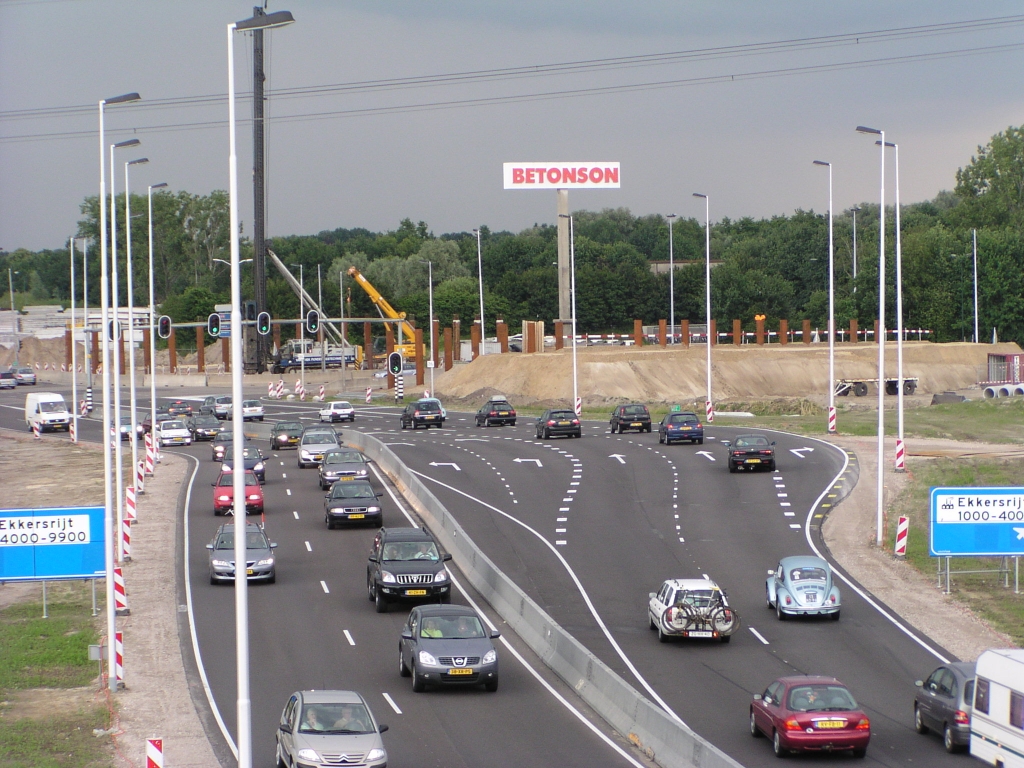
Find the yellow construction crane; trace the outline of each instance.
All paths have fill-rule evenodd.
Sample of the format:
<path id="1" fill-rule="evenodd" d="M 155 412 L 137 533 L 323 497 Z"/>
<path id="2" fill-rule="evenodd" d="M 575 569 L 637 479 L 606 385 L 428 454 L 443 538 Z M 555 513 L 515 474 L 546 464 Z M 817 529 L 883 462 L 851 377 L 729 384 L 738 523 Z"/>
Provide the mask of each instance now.
<path id="1" fill-rule="evenodd" d="M 415 330 L 411 324 L 405 320 L 406 313 L 396 311 L 377 290 L 360 272 L 356 267 L 352 266 L 346 271 L 363 289 L 377 308 L 380 315 L 389 319 L 401 321 L 397 324 L 401 330 L 402 344 L 398 343 L 397 335 L 395 342 L 395 351 L 401 352 L 405 360 L 413 360 L 415 353 Z"/>

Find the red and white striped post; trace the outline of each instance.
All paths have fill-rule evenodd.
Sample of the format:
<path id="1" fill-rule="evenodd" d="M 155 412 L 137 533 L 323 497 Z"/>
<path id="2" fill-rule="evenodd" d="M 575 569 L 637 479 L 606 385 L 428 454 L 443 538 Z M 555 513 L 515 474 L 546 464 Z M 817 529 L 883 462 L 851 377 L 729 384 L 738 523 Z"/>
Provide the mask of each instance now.
<path id="1" fill-rule="evenodd" d="M 578 395 L 575 399 L 575 405 L 574 407 L 576 416 L 579 417 L 582 413 L 582 399 Z"/>
<path id="2" fill-rule="evenodd" d="M 115 426 L 111 426 L 110 431 L 110 441 L 111 451 L 115 451 L 117 435 Z"/>
<path id="3" fill-rule="evenodd" d="M 77 419 L 72 416 L 69 422 L 69 434 L 71 442 L 76 443 L 78 442 L 77 433 Z"/>
<path id="4" fill-rule="evenodd" d="M 136 466 L 136 481 L 135 486 L 139 495 L 144 494 L 145 474 L 145 460 L 140 458 Z"/>
<path id="5" fill-rule="evenodd" d="M 114 587 L 115 609 L 116 615 L 121 616 L 129 615 L 130 611 L 126 595 L 126 589 L 123 574 L 123 569 L 118 566 L 114 566 Z"/>
<path id="6" fill-rule="evenodd" d="M 88 415 L 88 404 L 86 400 L 82 399 L 79 404 L 79 411 L 81 416 L 84 417 Z"/>
<path id="7" fill-rule="evenodd" d="M 367 387 L 365 394 L 365 402 L 368 404 L 372 403 L 371 402 L 372 387 Z"/>
<path id="8" fill-rule="evenodd" d="M 909 528 L 909 518 L 901 515 L 898 519 L 895 548 L 895 555 L 902 558 L 906 556 L 906 552 Z"/>
<path id="9" fill-rule="evenodd" d="M 835 434 L 837 430 L 836 426 L 837 422 L 837 410 L 835 406 L 829 406 L 828 411 L 828 434 Z"/>
<path id="10" fill-rule="evenodd" d="M 122 529 L 121 533 L 122 537 L 122 557 L 124 562 L 131 561 L 131 521 L 126 518 L 122 522 Z"/>
<path id="11" fill-rule="evenodd" d="M 150 738 L 146 740 L 146 764 L 145 768 L 164 768 L 163 749 L 163 738 Z"/>
<path id="12" fill-rule="evenodd" d="M 124 519 L 130 522 L 135 521 L 137 518 L 136 490 L 134 486 L 127 486 L 125 490 L 125 504 Z"/>
<path id="13" fill-rule="evenodd" d="M 116 684 L 117 688 L 124 688 L 123 653 L 123 632 L 115 632 L 114 651 L 115 657 L 115 670 Z"/>
<path id="14" fill-rule="evenodd" d="M 426 398 L 430 398 L 431 396 L 430 390 L 424 390 L 423 394 L 423 398 L 426 399 Z"/>
<path id="15" fill-rule="evenodd" d="M 326 386 L 322 385 L 319 388 L 319 398 L 322 402 L 325 398 L 325 387 Z"/>
<path id="16" fill-rule="evenodd" d="M 706 414 L 706 422 L 713 423 L 714 419 L 714 410 L 713 403 L 710 399 L 705 402 Z"/>
<path id="17" fill-rule="evenodd" d="M 283 379 L 279 379 L 276 388 L 276 395 L 277 399 L 282 399 L 284 392 L 284 383 Z"/>
<path id="18" fill-rule="evenodd" d="M 275 394 L 275 386 L 273 382 L 269 382 L 268 385 L 268 398 L 273 398 Z"/>
<path id="19" fill-rule="evenodd" d="M 155 452 L 151 435 L 147 433 L 145 436 L 145 474 L 150 476 L 154 475 L 154 456 Z"/>
<path id="20" fill-rule="evenodd" d="M 896 442 L 895 459 L 895 469 L 897 472 L 901 472 L 905 471 L 905 449 L 904 440 L 897 438 Z"/>
<path id="21" fill-rule="evenodd" d="M 33 436 L 35 440 L 41 440 L 40 426 L 38 422 L 32 422 L 32 428 Z"/>

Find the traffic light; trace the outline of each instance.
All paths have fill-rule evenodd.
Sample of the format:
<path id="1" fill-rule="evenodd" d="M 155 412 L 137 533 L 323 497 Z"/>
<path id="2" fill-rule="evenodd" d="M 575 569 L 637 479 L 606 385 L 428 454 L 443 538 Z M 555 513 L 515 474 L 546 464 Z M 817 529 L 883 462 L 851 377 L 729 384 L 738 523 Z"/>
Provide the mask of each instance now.
<path id="1" fill-rule="evenodd" d="M 256 326 L 258 334 L 265 336 L 269 334 L 271 329 L 271 318 L 268 312 L 260 312 L 256 318 Z"/>
<path id="2" fill-rule="evenodd" d="M 120 338 L 121 328 L 120 322 L 116 320 L 108 320 L 108 341 L 116 341 Z"/>
<path id="3" fill-rule="evenodd" d="M 252 321 L 256 321 L 257 317 L 256 306 L 256 302 L 252 301 L 246 301 L 245 304 L 245 320 L 250 322 Z"/>
<path id="4" fill-rule="evenodd" d="M 320 325 L 320 313 L 316 310 L 311 310 L 307 313 L 306 320 L 306 331 L 310 334 L 315 334 L 318 332 Z"/>
<path id="5" fill-rule="evenodd" d="M 401 376 L 403 369 L 403 358 L 401 352 L 393 352 L 388 355 L 388 370 L 392 375 Z"/>
<path id="6" fill-rule="evenodd" d="M 169 316 L 164 315 L 159 317 L 158 322 L 158 334 L 160 338 L 165 339 L 169 338 L 172 328 L 172 322 Z"/>
<path id="7" fill-rule="evenodd" d="M 221 325 L 221 316 L 217 313 L 211 313 L 208 318 L 208 332 L 210 336 L 217 337 L 220 335 Z"/>

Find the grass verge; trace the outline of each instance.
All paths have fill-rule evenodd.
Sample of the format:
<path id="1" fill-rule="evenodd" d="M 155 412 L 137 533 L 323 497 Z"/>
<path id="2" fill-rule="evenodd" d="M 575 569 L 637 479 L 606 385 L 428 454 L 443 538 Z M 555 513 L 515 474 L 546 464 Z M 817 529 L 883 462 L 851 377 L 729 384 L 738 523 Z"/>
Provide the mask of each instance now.
<path id="1" fill-rule="evenodd" d="M 104 729 L 108 727 L 106 707 L 96 705 L 74 712 L 56 712 L 42 720 L 28 719 L 9 720 L 6 716 L 0 722 L 0 764 L 8 768 L 105 768 L 111 765 L 109 743 L 109 737 L 96 738 L 92 729 Z"/>

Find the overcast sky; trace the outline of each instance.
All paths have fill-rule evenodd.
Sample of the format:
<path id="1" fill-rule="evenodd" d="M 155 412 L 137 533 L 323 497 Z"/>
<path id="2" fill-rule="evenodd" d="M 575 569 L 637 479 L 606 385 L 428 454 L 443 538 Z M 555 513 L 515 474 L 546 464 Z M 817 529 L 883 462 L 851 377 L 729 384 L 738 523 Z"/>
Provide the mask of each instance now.
<path id="1" fill-rule="evenodd" d="M 955 174 L 992 135 L 1020 122 L 1024 50 L 1021 21 L 967 32 L 892 37 L 882 42 L 794 47 L 724 56 L 699 55 L 656 65 L 596 68 L 568 73 L 356 91 L 328 88 L 345 84 L 741 46 L 1001 17 L 1022 12 L 1019 1 L 738 2 L 733 0 L 622 2 L 618 0 L 563 1 L 271 0 L 269 11 L 292 10 L 297 23 L 268 34 L 269 235 L 311 234 L 340 227 L 394 228 L 403 217 L 425 221 L 435 234 L 486 226 L 515 231 L 556 220 L 554 191 L 503 191 L 503 161 L 620 161 L 622 189 L 570 192 L 572 210 L 624 206 L 636 214 L 667 213 L 703 218 L 703 205 L 692 192 L 709 194 L 712 219 L 785 215 L 799 208 L 823 211 L 828 207 L 827 170 L 811 165 L 816 158 L 834 163 L 834 209 L 879 199 L 878 150 L 855 126 L 881 127 L 900 147 L 902 201 L 921 201 L 955 185 Z M 139 136 L 143 147 L 119 154 L 117 187 L 123 191 L 123 161 L 146 155 L 151 163 L 132 168 L 132 190 L 142 195 L 153 182 L 200 195 L 228 187 L 225 24 L 251 16 L 253 3 L 218 0 L 0 0 L 0 248 L 60 248 L 76 228 L 81 200 L 98 192 L 97 101 L 136 90 L 144 102 L 107 112 L 107 140 Z M 252 234 L 251 124 L 239 124 L 240 208 L 245 234 Z M 251 92 L 251 38 L 237 33 L 234 42 L 240 96 Z M 471 104 L 465 102 L 517 96 L 536 98 Z M 252 102 L 239 101 L 239 116 L 249 119 Z M 146 106 L 147 101 L 181 99 L 176 105 Z M 193 103 L 199 96 L 220 96 L 211 103 Z M 16 112 L 49 109 L 43 117 Z M 309 88 L 307 96 L 278 93 Z"/>

